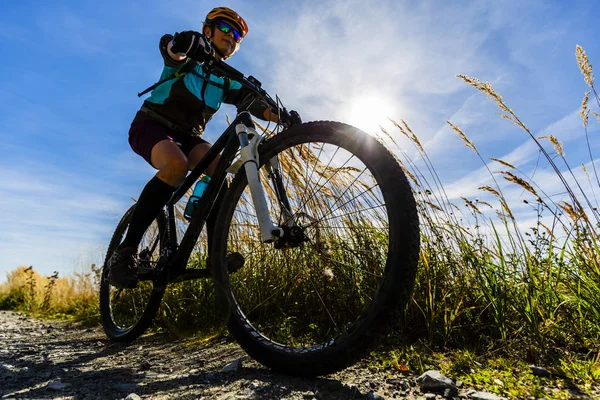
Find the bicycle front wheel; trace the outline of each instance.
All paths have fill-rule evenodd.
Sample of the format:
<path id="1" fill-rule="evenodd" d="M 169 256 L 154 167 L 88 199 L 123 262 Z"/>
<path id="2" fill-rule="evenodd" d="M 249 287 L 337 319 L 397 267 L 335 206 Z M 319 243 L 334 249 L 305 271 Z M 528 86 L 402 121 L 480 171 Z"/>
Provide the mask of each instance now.
<path id="1" fill-rule="evenodd" d="M 388 150 L 374 138 L 351 126 L 334 122 L 314 122 L 296 126 L 270 139 L 261 146 L 259 174 L 266 190 L 272 221 L 280 226 L 286 225 L 289 213 L 284 213 L 275 196 L 275 184 L 266 185 L 270 180 L 266 162 L 276 155 L 279 159 L 285 188 L 296 228 L 276 243 L 262 243 L 258 224 L 245 174 L 241 171 L 234 179 L 220 209 L 213 248 L 215 264 L 213 270 L 217 290 L 227 307 L 228 327 L 232 335 L 251 356 L 270 368 L 296 375 L 313 376 L 327 374 L 351 365 L 373 349 L 395 311 L 404 309 L 412 293 L 419 253 L 419 234 L 417 210 L 410 186 L 399 164 Z M 230 275 L 224 262 L 228 253 L 238 252 L 245 258 L 243 268 Z"/>

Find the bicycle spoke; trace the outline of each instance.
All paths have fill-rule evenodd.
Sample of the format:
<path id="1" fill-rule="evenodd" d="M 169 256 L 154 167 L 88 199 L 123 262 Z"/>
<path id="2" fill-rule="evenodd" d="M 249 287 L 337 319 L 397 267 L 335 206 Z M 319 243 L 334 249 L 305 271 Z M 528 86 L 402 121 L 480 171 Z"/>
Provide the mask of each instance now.
<path id="1" fill-rule="evenodd" d="M 249 313 L 250 314 L 269 300 L 275 296 L 282 290 L 289 287 L 293 282 L 293 280 L 289 281 L 285 286 L 280 286 L 269 296 L 260 303 L 250 310 Z M 295 278 L 299 276 L 299 274 L 297 274 L 293 277 Z"/>
<path id="2" fill-rule="evenodd" d="M 327 255 L 321 252 L 322 257 L 325 259 L 329 260 L 335 264 L 341 266 L 348 267 L 351 269 L 355 269 L 359 271 L 364 272 L 375 277 L 379 278 L 383 277 L 380 275 L 376 275 L 376 274 L 372 272 L 355 266 L 351 266 L 347 264 L 334 259 Z"/>
<path id="3" fill-rule="evenodd" d="M 349 201 L 334 210 L 331 210 L 327 213 L 322 216 L 321 219 L 317 220 L 314 224 L 311 224 L 311 226 L 319 222 L 324 220 L 328 220 L 334 218 L 339 218 L 336 216 L 334 216 L 330 218 L 324 218 L 332 214 L 339 209 L 349 202 Z M 343 215 L 348 215 L 360 213 L 364 211 L 380 208 L 383 208 L 387 206 L 384 204 L 380 204 L 382 205 L 367 208 L 360 210 L 349 212 Z"/>
<path id="4" fill-rule="evenodd" d="M 333 323 L 336 329 L 341 333 L 337 323 L 331 314 L 331 313 L 328 308 L 318 290 L 316 286 L 310 277 L 309 276 L 309 280 L 318 297 L 329 317 Z"/>
<path id="5" fill-rule="evenodd" d="M 303 207 L 314 197 L 316 193 L 319 193 L 320 189 L 322 189 L 325 185 L 331 181 L 331 180 L 338 172 L 329 177 L 323 184 L 313 191 L 310 197 L 305 202 L 304 197 L 301 203 L 299 209 L 304 209 Z M 330 166 L 337 153 L 340 149 L 339 145 L 334 154 L 327 165 L 323 170 L 327 170 Z M 345 166 L 348 162 L 354 158 L 353 154 L 341 167 L 337 168 L 338 171 Z M 321 175 L 315 185 L 318 186 L 321 180 L 322 176 Z M 306 186 L 308 189 L 308 184 Z"/>
<path id="6" fill-rule="evenodd" d="M 331 208 L 336 205 L 337 201 L 342 198 L 347 191 L 351 189 L 350 188 L 354 186 L 354 184 L 367 169 L 368 168 L 364 168 L 361 172 L 352 182 L 341 195 L 340 194 L 338 198 L 331 206 Z"/>
<path id="7" fill-rule="evenodd" d="M 312 180 L 312 176 L 317 166 L 317 162 L 315 161 L 314 165 L 309 178 L 308 173 L 305 176 L 304 185 L 305 183 L 305 192 L 303 193 L 301 202 L 301 204 L 304 198 L 304 194 L 306 193 L 306 189 L 308 188 L 308 182 Z M 319 155 L 317 155 L 316 160 L 319 160 L 322 153 L 323 152 L 324 144 L 321 144 L 320 150 L 319 151 Z M 311 150 L 309 149 L 307 144 L 308 151 L 307 149 L 306 157 L 308 158 L 308 155 Z M 308 171 L 308 170 L 309 169 L 305 170 Z"/>
<path id="8" fill-rule="evenodd" d="M 123 290 L 124 289 L 118 289 L 113 293 L 112 302 L 116 303 L 117 302 L 119 297 Z"/>

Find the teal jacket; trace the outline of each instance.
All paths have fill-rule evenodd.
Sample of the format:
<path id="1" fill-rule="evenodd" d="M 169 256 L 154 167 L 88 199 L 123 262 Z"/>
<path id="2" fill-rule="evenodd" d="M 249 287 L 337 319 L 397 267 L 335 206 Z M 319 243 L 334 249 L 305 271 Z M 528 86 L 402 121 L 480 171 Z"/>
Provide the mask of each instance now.
<path id="1" fill-rule="evenodd" d="M 227 84 L 223 78 L 207 73 L 201 64 L 196 63 L 194 67 L 195 74 L 190 72 L 180 77 L 166 81 L 154 89 L 144 103 L 145 106 L 181 129 L 193 135 L 201 135 L 207 123 L 218 110 L 223 103 L 235 104 L 239 101 L 241 85 L 239 82 L 230 80 Z M 167 52 L 167 45 L 172 39 L 172 35 L 166 34 L 160 39 L 159 48 L 164 61 L 164 67 L 159 80 L 167 78 L 184 65 L 186 61 L 177 61 L 172 59 Z M 266 105 L 255 101 L 249 112 L 262 119 Z M 134 121 L 141 119 L 153 119 L 151 115 L 141 111 L 136 114 Z"/>

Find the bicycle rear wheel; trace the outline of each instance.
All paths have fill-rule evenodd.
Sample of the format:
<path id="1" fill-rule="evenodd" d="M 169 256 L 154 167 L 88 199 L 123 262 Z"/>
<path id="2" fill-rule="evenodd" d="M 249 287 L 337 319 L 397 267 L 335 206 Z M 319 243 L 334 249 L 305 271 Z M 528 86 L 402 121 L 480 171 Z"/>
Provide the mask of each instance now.
<path id="1" fill-rule="evenodd" d="M 300 125 L 281 133 L 263 144 L 259 151 L 261 165 L 259 171 L 262 183 L 270 182 L 265 162 L 278 155 L 293 218 L 300 230 L 285 233 L 301 239 L 271 244 L 261 243 L 258 223 L 244 172 L 240 172 L 234 179 L 220 209 L 212 251 L 216 262 L 213 270 L 217 291 L 226 305 L 228 327 L 232 335 L 251 356 L 270 368 L 296 375 L 313 376 L 331 373 L 354 363 L 373 349 L 395 311 L 404 309 L 412 293 L 419 253 L 419 231 L 416 204 L 409 184 L 399 164 L 388 150 L 374 138 L 351 126 L 334 122 L 314 122 Z M 275 188 L 265 184 L 272 221 L 284 226 L 284 214 L 274 196 Z M 228 252 L 238 252 L 246 259 L 242 269 L 230 275 L 222 261 Z"/>
<path id="2" fill-rule="evenodd" d="M 161 249 L 165 247 L 166 240 L 165 236 L 167 223 L 165 214 L 162 210 L 146 231 L 138 247 L 138 253 L 140 260 L 138 275 L 140 280 L 137 287 L 133 289 L 119 289 L 109 284 L 107 263 L 111 256 L 126 234 L 135 205 L 128 210 L 119 223 L 110 242 L 103 267 L 100 289 L 100 309 L 102 324 L 106 334 L 113 341 L 127 342 L 135 339 L 144 333 L 151 323 L 160 305 L 165 289 L 165 285 L 159 283 L 160 277 L 156 268 L 160 255 Z"/>

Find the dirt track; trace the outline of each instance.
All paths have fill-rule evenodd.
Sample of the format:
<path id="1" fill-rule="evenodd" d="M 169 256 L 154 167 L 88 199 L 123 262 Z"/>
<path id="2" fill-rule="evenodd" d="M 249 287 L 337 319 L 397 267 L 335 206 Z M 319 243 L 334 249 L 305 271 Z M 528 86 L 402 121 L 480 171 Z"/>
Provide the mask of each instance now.
<path id="1" fill-rule="evenodd" d="M 421 392 L 416 376 L 395 374 L 389 371 L 374 372 L 368 369 L 366 362 L 361 362 L 350 368 L 324 378 L 314 379 L 295 378 L 271 372 L 248 357 L 239 346 L 222 339 L 203 344 L 170 340 L 161 335 L 146 335 L 129 345 L 110 343 L 100 328 L 85 329 L 66 322 L 37 320 L 20 313 L 0 311 L 0 398 L 50 399 L 190 399 L 205 398 L 223 400 L 250 399 L 277 399 L 300 400 L 360 399 L 377 400 L 397 398 L 408 399 L 442 399 L 441 395 Z M 460 386 L 455 398 L 468 399 L 500 399 L 488 393 L 480 394 Z M 232 371 L 223 370 L 237 362 L 242 363 Z M 587 399 L 586 395 L 574 398 Z"/>
<path id="2" fill-rule="evenodd" d="M 385 383 L 386 378 L 383 374 L 373 374 L 359 365 L 327 378 L 308 380 L 273 373 L 250 359 L 237 345 L 220 340 L 204 344 L 192 344 L 188 341 L 169 341 L 162 335 L 147 335 L 129 345 L 110 343 L 100 328 L 83 329 L 65 322 L 40 321 L 18 313 L 0 311 L 0 398 L 109 399 L 137 398 L 133 393 L 143 398 L 161 399 L 200 398 L 223 399 L 324 399 L 377 398 L 374 394 L 378 393 L 385 398 L 392 398 L 395 393 L 405 398 L 396 388 L 398 383 Z M 232 372 L 223 372 L 224 366 L 241 359 L 242 367 Z M 410 386 L 409 378 L 403 377 L 405 386 Z"/>

